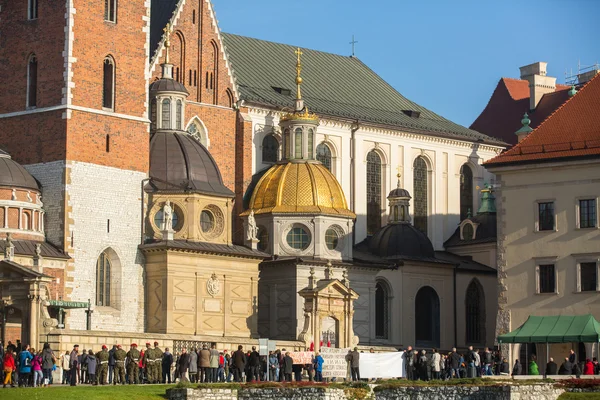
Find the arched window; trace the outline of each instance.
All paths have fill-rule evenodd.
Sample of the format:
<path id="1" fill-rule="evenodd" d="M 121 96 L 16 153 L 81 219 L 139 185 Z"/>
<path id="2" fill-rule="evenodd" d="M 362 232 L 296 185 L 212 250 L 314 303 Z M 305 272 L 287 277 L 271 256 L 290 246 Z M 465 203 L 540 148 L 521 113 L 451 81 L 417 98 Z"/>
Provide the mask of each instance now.
<path id="1" fill-rule="evenodd" d="M 105 11 L 104 20 L 112 22 L 116 22 L 116 14 L 117 0 L 105 0 Z"/>
<path id="2" fill-rule="evenodd" d="M 170 99 L 164 99 L 162 102 L 162 119 L 161 128 L 164 129 L 171 129 L 170 119 L 171 117 L 171 103 Z"/>
<path id="3" fill-rule="evenodd" d="M 38 17 L 38 0 L 28 0 L 28 19 L 30 20 L 37 19 Z"/>
<path id="4" fill-rule="evenodd" d="M 387 339 L 389 335 L 389 290 L 387 285 L 383 282 L 377 282 L 375 294 L 375 333 L 377 338 Z"/>
<path id="5" fill-rule="evenodd" d="M 466 309 L 466 344 L 484 344 L 486 335 L 485 328 L 485 300 L 483 290 L 478 280 L 474 279 L 467 288 L 465 303 Z"/>
<path id="6" fill-rule="evenodd" d="M 473 212 L 473 174 L 471 169 L 466 163 L 461 167 L 460 174 L 460 217 L 461 221 L 467 218 L 469 211 Z"/>
<path id="7" fill-rule="evenodd" d="M 314 141 L 314 133 L 313 129 L 309 129 L 308 134 L 307 142 L 308 146 L 308 159 L 313 159 L 314 155 L 314 149 L 313 151 Z"/>
<path id="8" fill-rule="evenodd" d="M 30 223 L 30 216 L 27 212 L 23 212 L 22 217 L 22 229 L 25 230 L 31 230 Z"/>
<path id="9" fill-rule="evenodd" d="M 277 140 L 274 136 L 269 134 L 269 135 L 265 136 L 262 143 L 262 159 L 263 163 L 266 162 L 278 162 L 278 154 L 279 144 Z"/>
<path id="10" fill-rule="evenodd" d="M 290 139 L 290 131 L 289 129 L 285 129 L 284 134 L 284 150 L 285 158 L 288 159 L 290 158 L 290 144 L 291 146 Z"/>
<path id="11" fill-rule="evenodd" d="M 428 226 L 427 222 L 428 214 L 428 178 L 427 165 L 423 157 L 417 157 L 414 162 L 413 167 L 414 209 L 414 226 L 427 235 Z"/>
<path id="12" fill-rule="evenodd" d="M 317 146 L 316 151 L 316 159 L 322 163 L 329 171 L 332 171 L 332 155 L 331 150 L 327 144 L 323 143 L 322 143 Z"/>
<path id="13" fill-rule="evenodd" d="M 466 223 L 465 225 L 464 223 L 462 230 L 462 234 L 463 240 L 468 241 L 473 240 L 474 238 L 474 229 L 472 224 L 470 223 Z"/>
<path id="14" fill-rule="evenodd" d="M 295 131 L 295 157 L 293 158 L 298 158 L 296 159 L 302 158 L 302 129 L 300 128 L 296 128 Z"/>
<path id="15" fill-rule="evenodd" d="M 188 124 L 187 133 L 193 137 L 205 147 L 208 148 L 209 146 L 209 142 L 208 133 L 205 128 L 203 124 L 198 117 L 194 117 L 190 123 Z"/>
<path id="16" fill-rule="evenodd" d="M 367 235 L 373 235 L 381 226 L 381 213 L 382 169 L 381 157 L 374 149 L 367 154 Z"/>
<path id="17" fill-rule="evenodd" d="M 415 342 L 418 347 L 439 347 L 440 341 L 440 302 L 439 297 L 434 289 L 429 286 L 423 286 L 418 292 L 415 298 Z"/>
<path id="18" fill-rule="evenodd" d="M 151 103 L 150 114 L 151 130 L 156 130 L 157 124 L 156 120 L 157 116 L 157 100 L 153 99 Z"/>
<path id="19" fill-rule="evenodd" d="M 27 75 L 27 98 L 26 102 L 28 107 L 37 107 L 37 77 L 38 63 L 35 54 L 32 54 L 29 58 L 28 64 Z"/>
<path id="20" fill-rule="evenodd" d="M 231 108 L 232 106 L 233 108 L 234 99 L 233 94 L 230 89 L 228 89 L 226 90 L 227 102 L 227 106 Z"/>
<path id="21" fill-rule="evenodd" d="M 114 99 L 115 77 L 115 66 L 113 58 L 109 56 L 104 59 L 103 68 L 103 108 L 114 109 Z"/>
<path id="22" fill-rule="evenodd" d="M 111 262 L 107 252 L 102 252 L 97 260 L 96 271 L 96 306 L 110 306 L 111 300 Z"/>
<path id="23" fill-rule="evenodd" d="M 181 100 L 177 100 L 176 107 L 176 128 L 177 130 L 181 130 L 182 128 L 182 102 Z"/>

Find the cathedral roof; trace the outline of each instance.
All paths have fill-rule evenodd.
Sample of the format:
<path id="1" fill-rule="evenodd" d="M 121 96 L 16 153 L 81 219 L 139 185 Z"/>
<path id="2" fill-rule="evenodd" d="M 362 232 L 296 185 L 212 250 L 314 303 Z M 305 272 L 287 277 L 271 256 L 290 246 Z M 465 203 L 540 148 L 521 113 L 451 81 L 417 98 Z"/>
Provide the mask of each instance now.
<path id="1" fill-rule="evenodd" d="M 290 161 L 276 164 L 269 169 L 262 177 L 256 186 L 250 199 L 249 210 L 254 210 L 255 214 L 273 213 L 304 214 L 323 214 L 355 218 L 355 214 L 349 210 L 343 190 L 338 182 L 328 169 L 319 162 L 296 162 Z"/>
<path id="2" fill-rule="evenodd" d="M 164 191 L 179 191 L 194 192 L 225 197 L 233 197 L 234 193 L 224 185 L 219 169 L 215 161 L 206 148 L 191 136 L 184 132 L 164 131 L 159 131 L 153 135 L 150 145 L 150 181 L 149 186 L 155 190 Z"/>
<path id="3" fill-rule="evenodd" d="M 389 224 L 383 227 L 370 238 L 368 246 L 371 253 L 380 257 L 387 259 L 434 259 L 435 255 L 433 245 L 427 236 L 409 223 L 397 223 L 395 224 Z"/>
<path id="4" fill-rule="evenodd" d="M 568 93 L 569 86 L 557 84 L 555 92 L 544 94 L 535 109 L 530 111 L 530 95 L 529 82 L 524 79 L 501 78 L 485 108 L 469 128 L 499 138 L 511 144 L 516 144 L 518 138 L 514 133 L 521 127 L 520 120 L 525 112 L 530 112 L 531 127 L 535 128 L 569 98 Z"/>
<path id="5" fill-rule="evenodd" d="M 30 189 L 36 191 L 40 190 L 39 184 L 27 170 L 11 158 L 9 154 L 2 150 L 0 150 L 0 186 L 4 187 Z"/>
<path id="6" fill-rule="evenodd" d="M 454 123 L 411 101 L 403 96 L 356 57 L 347 57 L 303 48 L 304 58 L 302 97 L 310 105 L 312 111 L 320 115 L 344 118 L 417 132 L 423 134 L 498 145 L 505 145 L 501 141 Z M 281 108 L 288 107 L 293 108 L 295 96 L 294 77 L 294 53 L 295 47 L 231 34 L 223 33 L 223 39 L 241 97 L 248 102 Z M 291 67 L 281 68 L 287 65 Z"/>

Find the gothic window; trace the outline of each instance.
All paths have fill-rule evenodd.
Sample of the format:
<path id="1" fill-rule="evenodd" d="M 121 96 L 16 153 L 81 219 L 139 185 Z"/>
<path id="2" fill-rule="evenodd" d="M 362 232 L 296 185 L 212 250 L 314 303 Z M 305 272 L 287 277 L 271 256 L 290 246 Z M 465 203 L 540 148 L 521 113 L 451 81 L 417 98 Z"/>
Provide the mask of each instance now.
<path id="1" fill-rule="evenodd" d="M 177 130 L 181 130 L 182 128 L 182 102 L 181 100 L 177 100 L 176 107 L 176 128 Z"/>
<path id="2" fill-rule="evenodd" d="M 230 89 L 227 89 L 226 92 L 228 104 L 226 105 L 231 108 L 232 106 L 233 108 L 234 99 L 233 94 Z"/>
<path id="3" fill-rule="evenodd" d="M 191 123 L 190 122 L 187 129 L 187 133 L 201 143 L 204 147 L 208 148 L 208 134 L 206 130 L 203 125 L 197 117 L 194 117 Z"/>
<path id="4" fill-rule="evenodd" d="M 381 226 L 381 202 L 382 180 L 382 165 L 381 158 L 376 151 L 372 150 L 367 154 L 367 235 L 373 235 Z"/>
<path id="5" fill-rule="evenodd" d="M 98 257 L 96 268 L 96 306 L 110 306 L 111 300 L 111 262 L 108 253 L 104 252 Z"/>
<path id="6" fill-rule="evenodd" d="M 473 174 L 471 168 L 465 163 L 461 168 L 460 173 L 460 217 L 461 221 L 467 218 L 469 212 L 473 212 Z"/>
<path id="7" fill-rule="evenodd" d="M 316 159 L 322 163 L 329 171 L 332 171 L 332 154 L 331 150 L 327 144 L 323 143 L 322 143 L 317 146 L 316 151 Z"/>
<path id="8" fill-rule="evenodd" d="M 300 128 L 296 128 L 295 131 L 295 157 L 293 158 L 302 158 L 302 129 Z"/>
<path id="9" fill-rule="evenodd" d="M 151 103 L 150 117 L 151 125 L 151 130 L 156 130 L 157 106 L 157 100 L 155 99 L 153 99 Z"/>
<path id="10" fill-rule="evenodd" d="M 263 163 L 268 162 L 277 162 L 278 158 L 278 154 L 279 144 L 277 140 L 274 136 L 269 134 L 270 135 L 265 136 L 262 143 L 262 159 Z"/>
<path id="11" fill-rule="evenodd" d="M 439 347 L 440 341 L 440 302 L 439 297 L 434 289 L 429 286 L 423 286 L 417 293 L 415 300 L 415 342 L 418 347 Z"/>
<path id="12" fill-rule="evenodd" d="M 307 145 L 308 143 L 308 159 L 313 159 L 314 154 L 313 153 L 314 137 L 314 133 L 313 129 L 309 129 L 308 134 Z"/>
<path id="13" fill-rule="evenodd" d="M 428 178 L 427 165 L 423 157 L 417 157 L 414 162 L 413 167 L 413 177 L 414 199 L 414 226 L 427 235 L 428 198 Z"/>
<path id="14" fill-rule="evenodd" d="M 114 99 L 115 77 L 115 66 L 114 61 L 111 56 L 107 56 L 104 60 L 103 67 L 103 108 L 112 109 L 114 108 Z"/>
<path id="15" fill-rule="evenodd" d="M 304 227 L 294 226 L 288 233 L 286 238 L 288 245 L 293 249 L 300 250 L 304 250 L 309 247 L 310 241 L 310 237 L 307 231 Z"/>
<path id="16" fill-rule="evenodd" d="M 376 338 L 387 339 L 389 334 L 388 322 L 389 316 L 389 290 L 387 285 L 383 282 L 377 282 L 375 294 L 375 330 Z"/>
<path id="17" fill-rule="evenodd" d="M 112 22 L 116 22 L 116 14 L 117 0 L 105 0 L 105 9 L 104 20 Z"/>
<path id="18" fill-rule="evenodd" d="M 171 129 L 171 125 L 170 121 L 171 115 L 171 103 L 170 99 L 164 99 L 162 102 L 162 119 L 161 128 L 164 129 Z"/>
<path id="19" fill-rule="evenodd" d="M 485 340 L 485 300 L 483 290 L 479 282 L 474 278 L 467 289 L 465 302 L 466 310 L 466 344 L 482 344 Z"/>
<path id="20" fill-rule="evenodd" d="M 474 229 L 472 224 L 470 223 L 465 223 L 467 224 L 463 225 L 462 231 L 463 235 L 463 240 L 468 241 L 473 240 L 474 238 Z"/>
<path id="21" fill-rule="evenodd" d="M 35 54 L 32 54 L 29 59 L 28 63 L 27 76 L 27 107 L 37 107 L 37 77 L 38 63 Z"/>
<path id="22" fill-rule="evenodd" d="M 37 19 L 38 17 L 38 0 L 28 0 L 28 19 L 30 20 Z"/>

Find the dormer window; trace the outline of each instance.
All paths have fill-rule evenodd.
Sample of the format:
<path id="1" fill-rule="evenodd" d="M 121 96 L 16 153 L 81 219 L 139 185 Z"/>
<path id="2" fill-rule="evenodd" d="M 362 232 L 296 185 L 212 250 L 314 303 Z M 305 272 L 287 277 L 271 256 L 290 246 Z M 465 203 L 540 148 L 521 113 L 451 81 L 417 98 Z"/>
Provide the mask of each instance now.
<path id="1" fill-rule="evenodd" d="M 466 241 L 469 241 L 474 239 L 474 228 L 472 224 L 468 223 L 463 226 L 462 231 L 462 239 Z"/>
<path id="2" fill-rule="evenodd" d="M 291 91 L 292 90 L 278 87 L 272 87 L 275 92 L 276 90 L 276 92 L 284 95 L 291 96 Z"/>

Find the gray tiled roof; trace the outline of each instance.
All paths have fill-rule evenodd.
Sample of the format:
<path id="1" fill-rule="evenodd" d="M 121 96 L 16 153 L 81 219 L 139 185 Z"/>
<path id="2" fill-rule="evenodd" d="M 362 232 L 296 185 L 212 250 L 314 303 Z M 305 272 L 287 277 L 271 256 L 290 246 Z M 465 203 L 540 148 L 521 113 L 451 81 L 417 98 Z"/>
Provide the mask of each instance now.
<path id="1" fill-rule="evenodd" d="M 140 248 L 145 249 L 172 249 L 187 250 L 195 252 L 210 253 L 214 253 L 226 255 L 230 255 L 255 258 L 265 258 L 270 256 L 270 255 L 261 251 L 250 249 L 244 246 L 234 245 L 229 246 L 224 244 L 218 244 L 202 242 L 196 242 L 181 240 L 175 240 L 171 241 L 159 241 L 141 245 Z"/>
<path id="2" fill-rule="evenodd" d="M 321 115 L 355 120 L 438 136 L 503 145 L 501 141 L 454 123 L 411 101 L 403 96 L 357 58 L 342 56 L 303 48 L 302 90 L 303 97 L 309 109 Z M 241 97 L 248 102 L 280 108 L 293 108 L 296 91 L 295 82 L 295 70 L 296 58 L 294 46 L 276 43 L 231 34 L 223 33 L 223 40 Z M 407 115 L 410 111 L 420 113 L 418 117 Z"/>
<path id="3" fill-rule="evenodd" d="M 35 248 L 36 244 L 41 244 L 41 256 L 47 258 L 70 259 L 70 256 L 59 249 L 58 249 L 51 244 L 47 242 L 41 242 L 30 240 L 12 240 L 15 247 L 15 255 L 35 256 Z M 6 246 L 6 240 L 0 240 L 0 253 L 3 254 Z"/>

